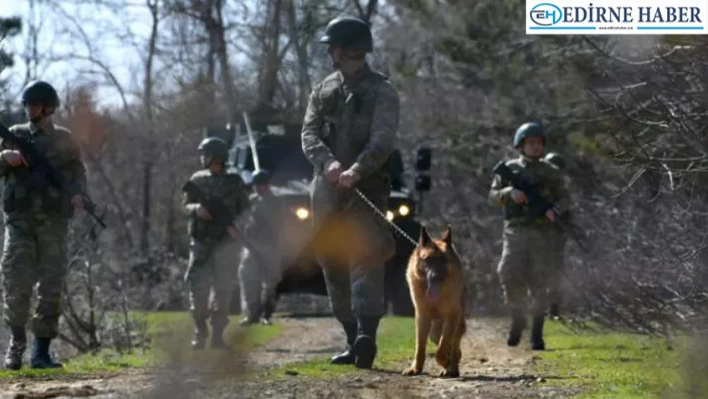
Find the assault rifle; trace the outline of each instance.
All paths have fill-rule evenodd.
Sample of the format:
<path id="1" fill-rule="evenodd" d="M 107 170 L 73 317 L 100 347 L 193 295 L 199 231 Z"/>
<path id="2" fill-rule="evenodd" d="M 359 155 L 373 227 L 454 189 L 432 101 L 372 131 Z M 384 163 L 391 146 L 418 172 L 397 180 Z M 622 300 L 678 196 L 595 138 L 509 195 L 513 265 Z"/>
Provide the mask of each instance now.
<path id="1" fill-rule="evenodd" d="M 583 244 L 578 236 L 579 235 L 577 227 L 564 220 L 562 216 L 554 206 L 553 204 L 545 200 L 541 194 L 538 185 L 527 182 L 520 174 L 516 173 L 506 165 L 505 161 L 501 161 L 493 168 L 492 172 L 509 182 L 513 188 L 521 191 L 525 194 L 528 201 L 529 210 L 527 216 L 530 219 L 535 219 L 541 217 L 545 218 L 545 215 L 548 210 L 552 210 L 555 215 L 553 225 L 569 236 L 584 252 L 589 253 L 589 251 Z"/>
<path id="2" fill-rule="evenodd" d="M 239 228 L 234 224 L 236 217 L 222 201 L 216 198 L 208 198 L 200 188 L 192 181 L 188 180 L 181 189 L 190 196 L 194 197 L 202 206 L 204 206 L 212 217 L 212 222 L 225 229 L 231 227 L 235 229 L 244 245 L 249 251 L 253 251 L 254 247 Z"/>
<path id="3" fill-rule="evenodd" d="M 13 134 L 4 124 L 0 123 L 0 136 L 3 140 L 13 144 L 16 149 L 20 151 L 27 163 L 30 173 L 29 182 L 36 187 L 46 184 L 47 180 L 58 189 L 71 198 L 75 195 L 81 195 L 83 199 L 83 209 L 91 216 L 104 228 L 108 227 L 95 212 L 96 208 L 96 204 L 92 202 L 88 194 L 77 190 L 75 186 L 70 184 L 64 179 L 63 175 L 54 168 L 44 154 L 41 153 L 31 141 Z"/>

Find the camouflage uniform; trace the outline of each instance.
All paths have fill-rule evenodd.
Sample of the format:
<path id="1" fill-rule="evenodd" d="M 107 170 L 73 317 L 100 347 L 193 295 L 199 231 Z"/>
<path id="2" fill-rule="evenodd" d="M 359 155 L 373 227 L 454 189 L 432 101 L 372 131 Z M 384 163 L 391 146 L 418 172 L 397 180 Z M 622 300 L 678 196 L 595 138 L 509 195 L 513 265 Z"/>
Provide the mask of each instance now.
<path id="1" fill-rule="evenodd" d="M 504 207 L 505 218 L 503 236 L 503 250 L 497 272 L 504 291 L 505 299 L 516 322 L 525 325 L 526 303 L 527 291 L 532 296 L 531 313 L 535 318 L 543 316 L 548 305 L 548 296 L 549 276 L 556 274 L 559 232 L 545 216 L 531 220 L 527 218 L 528 204 L 515 204 L 511 196 L 512 188 L 508 182 L 502 180 L 499 176 L 495 176 L 490 193 L 490 201 Z M 555 205 L 560 214 L 566 212 L 569 205 L 569 197 L 564 178 L 558 168 L 543 160 L 534 160 L 521 154 L 519 158 L 505 162 L 509 167 L 528 181 L 539 185 L 543 196 Z"/>
<path id="2" fill-rule="evenodd" d="M 565 267 L 564 266 L 565 248 L 567 240 L 567 235 L 557 232 L 556 237 L 554 241 L 555 245 L 554 250 L 550 253 L 553 257 L 552 264 L 549 268 L 550 273 L 548 277 L 548 298 L 550 306 L 549 315 L 555 317 L 559 317 L 559 306 L 561 299 L 561 283 L 563 276 Z M 557 153 L 550 152 L 543 159 L 560 169 L 559 170 L 564 171 L 566 164 L 564 159 Z M 561 217 L 565 225 L 572 225 L 571 213 L 567 210 Z M 562 178 L 567 181 L 567 175 Z"/>
<path id="3" fill-rule="evenodd" d="M 262 315 L 264 323 L 268 321 L 272 315 L 275 305 L 276 288 L 282 277 L 282 250 L 277 225 L 282 219 L 283 211 L 280 201 L 269 190 L 262 194 L 254 193 L 251 197 L 251 208 L 244 232 L 253 248 L 244 250 L 239 270 L 239 277 L 242 302 L 247 314 L 246 322 L 256 322 Z"/>
<path id="4" fill-rule="evenodd" d="M 58 320 L 61 313 L 62 293 L 67 272 L 67 240 L 69 219 L 74 215 L 74 208 L 68 195 L 46 182 L 39 184 L 30 183 L 27 167 L 11 167 L 5 160 L 0 160 L 0 173 L 5 179 L 3 194 L 5 233 L 2 261 L 2 271 L 4 294 L 4 321 L 11 329 L 24 332 L 30 309 L 30 299 L 35 285 L 37 285 L 38 301 L 32 320 L 32 331 L 36 337 L 45 339 L 47 343 L 58 335 Z M 13 126 L 9 130 L 19 137 L 31 138 L 38 150 L 44 154 L 52 166 L 82 193 L 86 193 L 86 174 L 79 145 L 68 130 L 50 123 L 42 130 L 32 122 Z M 11 143 L 2 142 L 2 149 L 12 149 Z M 15 349 L 21 354 L 25 348 L 24 343 Z"/>
<path id="5" fill-rule="evenodd" d="M 324 174 L 325 163 L 335 159 L 341 163 L 344 170 L 351 168 L 360 174 L 361 179 L 355 186 L 380 209 L 385 209 L 390 191 L 389 159 L 397 133 L 399 114 L 399 96 L 385 76 L 371 70 L 367 65 L 355 78 L 347 78 L 339 71 L 328 76 L 316 86 L 310 96 L 302 131 L 302 145 L 305 155 L 314 166 L 315 172 L 311 187 L 311 203 L 314 225 L 320 241 L 327 241 L 323 248 L 319 248 L 319 260 L 324 272 L 333 312 L 344 327 L 350 349 L 358 334 L 362 336 L 363 324 L 371 324 L 370 334 L 375 336 L 378 320 L 385 314 L 384 295 L 384 263 L 395 253 L 395 242 L 383 221 L 351 190 L 339 189 L 327 180 Z"/>
<path id="6" fill-rule="evenodd" d="M 190 255 L 188 269 L 185 276 L 189 289 L 190 309 L 196 329 L 195 333 L 197 343 L 192 345 L 199 348 L 208 333 L 206 323 L 209 316 L 212 327 L 212 346 L 219 346 L 223 330 L 228 324 L 229 307 L 233 276 L 237 269 L 239 255 L 241 248 L 239 243 L 230 239 L 225 228 L 211 221 L 199 219 L 193 212 L 189 212 Z M 237 175 L 222 173 L 214 173 L 206 168 L 193 174 L 190 179 L 199 187 L 206 197 L 220 199 L 231 211 L 234 215 L 238 215 L 248 207 L 248 194 L 242 179 Z M 184 207 L 198 202 L 185 192 L 183 199 Z M 211 290 L 214 290 L 210 312 L 209 300 Z"/>

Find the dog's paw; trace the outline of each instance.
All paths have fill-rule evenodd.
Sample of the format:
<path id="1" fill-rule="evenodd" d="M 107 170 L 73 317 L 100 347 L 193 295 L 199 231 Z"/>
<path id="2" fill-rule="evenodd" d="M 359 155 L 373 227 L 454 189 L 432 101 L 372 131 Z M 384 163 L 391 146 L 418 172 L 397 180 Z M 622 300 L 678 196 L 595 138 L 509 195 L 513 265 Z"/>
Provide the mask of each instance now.
<path id="1" fill-rule="evenodd" d="M 440 372 L 439 377 L 450 378 L 456 378 L 460 377 L 460 375 L 459 370 L 444 369 Z"/>
<path id="2" fill-rule="evenodd" d="M 402 375 L 407 376 L 413 376 L 418 375 L 420 374 L 422 370 L 421 369 L 417 369 L 413 367 L 412 367 L 405 369 L 402 374 Z"/>
<path id="3" fill-rule="evenodd" d="M 450 363 L 450 358 L 448 352 L 449 351 L 443 350 L 441 348 L 436 351 L 435 357 L 437 364 L 444 368 L 448 368 L 448 367 Z"/>

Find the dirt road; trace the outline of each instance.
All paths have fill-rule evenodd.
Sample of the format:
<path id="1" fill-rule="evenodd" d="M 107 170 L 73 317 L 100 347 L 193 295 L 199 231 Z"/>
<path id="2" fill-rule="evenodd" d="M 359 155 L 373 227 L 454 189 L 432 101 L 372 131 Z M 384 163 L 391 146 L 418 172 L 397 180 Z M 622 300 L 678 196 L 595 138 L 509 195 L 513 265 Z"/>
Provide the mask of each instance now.
<path id="1" fill-rule="evenodd" d="M 574 391 L 546 386 L 540 382 L 554 377 L 529 374 L 535 355 L 524 348 L 508 349 L 503 342 L 504 327 L 500 322 L 471 320 L 468 332 L 463 341 L 463 360 L 461 366 L 461 377 L 456 379 L 441 379 L 435 376 L 438 370 L 432 358 L 425 362 L 427 374 L 415 377 L 405 377 L 399 375 L 410 359 L 401 359 L 400 367 L 356 373 L 352 375 L 307 377 L 298 375 L 272 377 L 263 371 L 292 363 L 326 357 L 339 350 L 344 337 L 335 320 L 328 318 L 289 319 L 276 319 L 283 327 L 281 336 L 243 357 L 239 356 L 217 359 L 218 369 L 229 371 L 216 373 L 211 371 L 217 369 L 201 364 L 187 364 L 176 360 L 170 367 L 157 370 L 141 370 L 88 379 L 75 378 L 62 381 L 7 381 L 0 384 L 0 397 L 18 399 L 22 398 L 87 397 L 103 399 L 144 398 L 148 399 L 165 398 L 175 399 L 268 398 L 437 398 L 457 397 L 494 399 L 499 398 L 569 398 Z M 244 365 L 253 373 L 249 378 L 243 377 Z"/>

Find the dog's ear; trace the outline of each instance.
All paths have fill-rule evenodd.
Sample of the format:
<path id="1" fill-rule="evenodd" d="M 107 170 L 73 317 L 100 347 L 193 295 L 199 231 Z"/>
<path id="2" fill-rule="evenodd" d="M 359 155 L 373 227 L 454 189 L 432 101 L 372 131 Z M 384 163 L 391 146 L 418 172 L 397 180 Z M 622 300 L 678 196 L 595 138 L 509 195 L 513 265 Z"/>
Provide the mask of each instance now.
<path id="1" fill-rule="evenodd" d="M 431 239 L 429 235 L 425 226 L 421 225 L 421 228 L 419 240 L 419 247 L 423 247 L 427 245 L 431 242 Z"/>
<path id="2" fill-rule="evenodd" d="M 449 224 L 446 229 L 441 238 L 441 240 L 447 244 L 449 246 L 451 245 L 452 241 L 452 234 L 451 227 Z"/>

